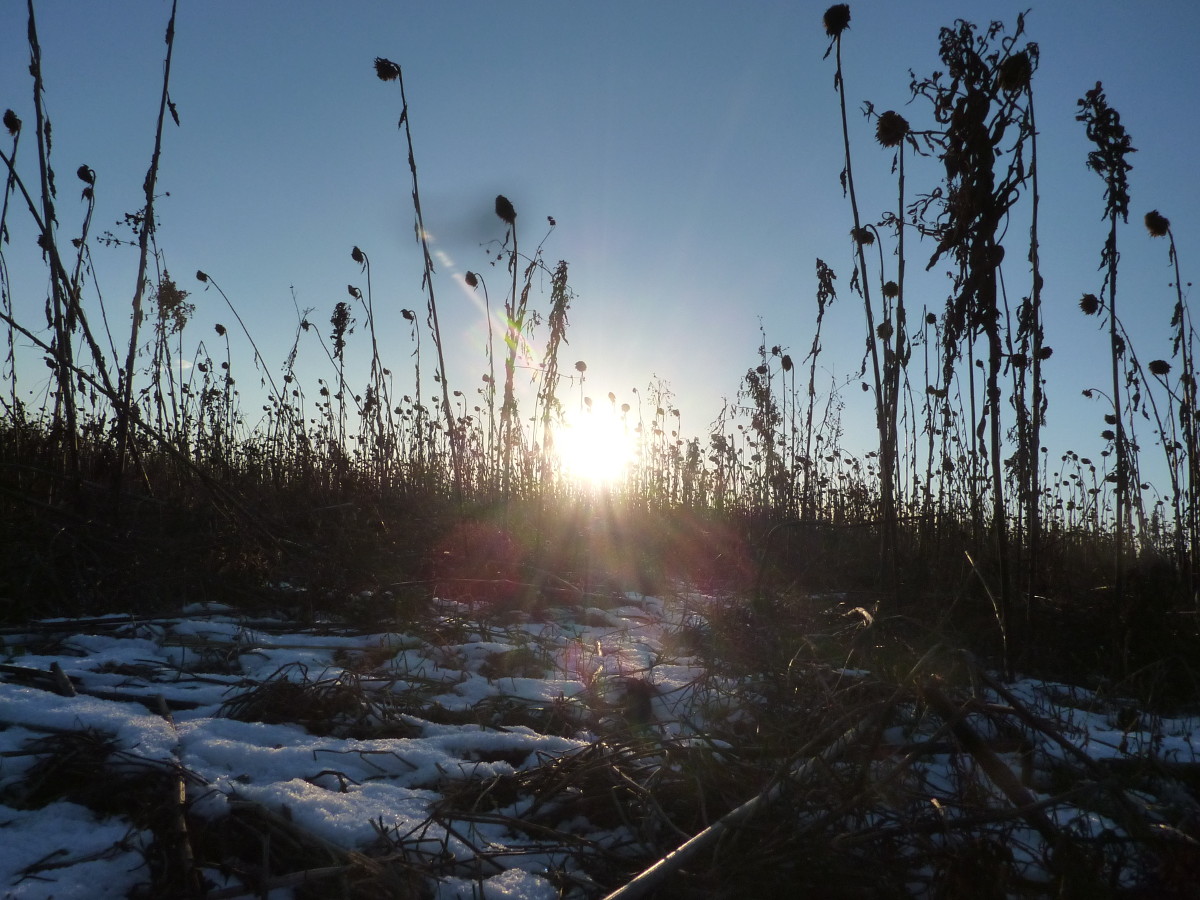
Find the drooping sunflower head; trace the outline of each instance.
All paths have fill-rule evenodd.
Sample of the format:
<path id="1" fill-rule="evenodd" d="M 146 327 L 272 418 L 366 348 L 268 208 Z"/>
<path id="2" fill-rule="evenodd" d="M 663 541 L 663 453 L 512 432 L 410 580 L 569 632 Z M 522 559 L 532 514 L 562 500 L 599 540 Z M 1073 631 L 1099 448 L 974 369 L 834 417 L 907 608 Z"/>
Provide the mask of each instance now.
<path id="1" fill-rule="evenodd" d="M 1167 235 L 1170 227 L 1170 221 L 1157 210 L 1153 210 L 1145 214 L 1144 220 L 1146 227 L 1152 237 L 1161 237 Z"/>
<path id="2" fill-rule="evenodd" d="M 876 127 L 876 139 L 883 147 L 897 147 L 908 134 L 910 130 L 909 124 L 904 117 L 892 110 L 888 110 L 880 115 Z"/>
<path id="3" fill-rule="evenodd" d="M 827 34 L 831 37 L 836 38 L 849 26 L 850 18 L 849 4 L 835 4 L 827 9 L 823 17 L 824 26 Z"/>

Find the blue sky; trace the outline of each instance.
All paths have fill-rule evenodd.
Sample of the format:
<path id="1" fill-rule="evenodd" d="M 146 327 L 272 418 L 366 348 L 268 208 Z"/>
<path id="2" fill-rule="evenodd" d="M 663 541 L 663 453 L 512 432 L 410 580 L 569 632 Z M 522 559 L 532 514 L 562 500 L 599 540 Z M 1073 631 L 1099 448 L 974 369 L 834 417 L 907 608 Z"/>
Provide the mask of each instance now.
<path id="1" fill-rule="evenodd" d="M 863 347 L 862 302 L 849 293 L 851 213 L 837 182 L 842 165 L 840 122 L 819 2 L 490 2 L 358 3 L 185 1 L 180 4 L 171 92 L 183 124 L 165 133 L 159 239 L 168 267 L 200 307 L 186 343 L 210 338 L 212 322 L 233 323 L 219 298 L 192 279 L 197 268 L 212 274 L 236 304 L 268 361 L 279 371 L 297 325 L 292 293 L 323 331 L 347 284 L 366 285 L 349 251 L 359 245 L 372 259 L 374 298 L 387 356 L 404 388 L 410 347 L 400 308 L 421 308 L 420 257 L 413 233 L 398 91 L 374 78 L 373 57 L 388 57 L 404 67 L 425 217 L 439 264 L 437 287 L 452 386 L 472 392 L 484 370 L 485 320 L 460 279 L 467 269 L 482 272 L 498 302 L 505 273 L 489 266 L 486 245 L 505 233 L 491 206 L 501 192 L 517 206 L 523 250 L 545 235 L 547 215 L 559 223 L 544 245 L 547 262 L 567 259 L 576 293 L 564 362 L 587 361 L 589 394 L 627 399 L 659 377 L 675 392 L 685 434 L 701 434 L 756 358 L 760 330 L 800 359 L 811 342 L 815 305 L 814 259 L 821 257 L 838 273 L 839 298 L 826 319 L 822 382 L 843 382 L 857 372 Z M 1084 166 L 1089 147 L 1074 102 L 1100 80 L 1134 140 L 1131 223 L 1121 231 L 1120 307 L 1144 360 L 1167 355 L 1172 292 L 1165 243 L 1148 239 L 1140 218 L 1155 207 L 1172 219 L 1186 282 L 1200 257 L 1196 36 L 1200 31 L 1200 4 L 1185 0 L 1150 5 L 1100 0 L 1081 6 L 1059 0 L 1031 8 L 1026 32 L 1042 48 L 1036 87 L 1042 169 L 1042 245 L 1048 322 L 1051 446 L 1096 455 L 1104 410 L 1079 398 L 1082 388 L 1106 384 L 1107 337 L 1075 308 L 1081 293 L 1100 292 L 1099 254 L 1105 235 L 1102 180 Z M 50 0 L 37 5 L 65 236 L 77 232 L 82 213 L 73 172 L 83 162 L 97 171 L 98 229 L 137 208 L 151 149 L 169 4 L 160 0 L 90 4 Z M 876 146 L 860 102 L 901 111 L 917 128 L 929 122 L 926 106 L 909 103 L 909 69 L 922 76 L 937 68 L 937 30 L 957 18 L 1013 24 L 1026 2 L 855 2 L 843 49 L 861 210 L 872 221 L 895 203 L 889 154 Z M 10 0 L 0 10 L 0 104 L 32 123 L 24 5 Z M 18 315 L 39 322 L 46 283 L 25 227 L 14 219 L 6 256 Z M 126 320 L 136 261 L 132 250 L 97 248 L 95 264 L 115 330 Z M 911 247 L 908 303 L 941 311 L 949 285 L 942 271 L 920 274 L 932 246 Z M 869 450 L 874 440 L 868 394 L 845 390 L 847 446 Z M 1028 272 L 1011 258 L 1005 272 L 1015 301 L 1028 290 Z M 933 186 L 934 168 L 911 166 L 909 193 Z M 314 378 L 330 372 L 311 342 L 300 351 Z M 1010 231 L 1021 251 L 1028 221 L 1018 212 Z M 32 139 L 22 147 L 22 172 L 33 178 Z M 252 389 L 247 350 L 240 385 Z M 350 349 L 367 347 L 361 330 Z"/>

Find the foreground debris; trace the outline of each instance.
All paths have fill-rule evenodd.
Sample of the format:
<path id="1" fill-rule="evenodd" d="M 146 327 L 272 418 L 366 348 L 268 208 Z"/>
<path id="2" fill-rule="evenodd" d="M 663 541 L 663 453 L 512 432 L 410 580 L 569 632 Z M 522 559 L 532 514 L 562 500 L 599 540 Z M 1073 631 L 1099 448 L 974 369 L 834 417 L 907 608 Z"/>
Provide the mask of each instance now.
<path id="1" fill-rule="evenodd" d="M 365 630 L 329 622 L 301 627 L 279 616 L 250 620 L 227 608 L 194 606 L 175 617 L 146 621 L 126 617 L 41 623 L 6 633 L 0 676 L 0 880 L 5 897 L 469 897 L 790 896 L 816 890 L 822 896 L 1193 896 L 1200 876 L 1200 716 L 1150 714 L 1115 696 L 1030 678 L 1003 685 L 967 655 L 935 646 L 919 655 L 870 656 L 889 641 L 883 626 L 850 602 L 824 597 L 802 610 L 757 617 L 732 601 L 684 593 L 666 599 L 637 595 L 581 596 L 578 603 L 518 611 L 439 600 L 424 620 Z"/>

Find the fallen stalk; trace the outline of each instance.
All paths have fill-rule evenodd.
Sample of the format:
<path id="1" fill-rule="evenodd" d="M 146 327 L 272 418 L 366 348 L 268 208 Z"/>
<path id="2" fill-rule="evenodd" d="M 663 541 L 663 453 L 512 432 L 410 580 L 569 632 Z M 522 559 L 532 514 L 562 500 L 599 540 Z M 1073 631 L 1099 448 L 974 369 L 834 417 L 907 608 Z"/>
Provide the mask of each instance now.
<path id="1" fill-rule="evenodd" d="M 645 870 L 624 886 L 608 894 L 603 900 L 632 900 L 643 897 L 715 844 L 725 835 L 777 801 L 788 787 L 804 780 L 839 756 L 865 733 L 869 733 L 878 718 L 879 712 L 872 712 L 830 744 L 820 754 L 797 765 L 767 786 L 763 791 L 730 812 Z"/>

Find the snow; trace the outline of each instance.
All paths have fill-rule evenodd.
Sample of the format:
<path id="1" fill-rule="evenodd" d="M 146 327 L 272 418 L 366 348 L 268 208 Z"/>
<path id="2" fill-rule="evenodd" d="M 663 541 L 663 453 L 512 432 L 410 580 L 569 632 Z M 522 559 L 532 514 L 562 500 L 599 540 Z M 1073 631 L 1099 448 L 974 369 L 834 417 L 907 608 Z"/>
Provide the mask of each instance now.
<path id="1" fill-rule="evenodd" d="M 407 833 L 426 819 L 428 807 L 437 797 L 435 792 L 407 789 L 393 784 L 373 783 L 350 786 L 346 793 L 312 784 L 302 778 L 295 778 L 285 781 L 277 779 L 265 784 L 236 786 L 238 798 L 259 801 L 271 809 L 286 810 L 289 817 L 323 839 L 342 847 L 351 848 L 368 843 L 375 835 L 373 820 Z"/>
<path id="2" fill-rule="evenodd" d="M 133 751 L 145 759 L 169 760 L 176 736 L 169 724 L 160 717 L 149 713 L 140 703 L 120 703 L 83 696 L 71 698 L 62 697 L 32 688 L 4 685 L 0 689 L 0 722 L 9 723 L 32 729 L 54 731 L 67 731 L 90 728 L 114 735 L 120 748 Z"/>
<path id="3" fill-rule="evenodd" d="M 671 634 L 701 625 L 700 598 L 690 597 L 682 609 L 660 598 L 628 594 L 612 609 L 546 610 L 542 621 L 522 621 L 500 628 L 471 620 L 471 608 L 445 600 L 439 604 L 441 631 L 427 639 L 394 631 L 366 634 L 285 630 L 266 621 L 244 622 L 230 608 L 207 604 L 186 608 L 179 617 L 141 623 L 115 616 L 111 625 L 72 635 L 70 619 L 57 622 L 61 637 L 50 646 L 31 628 L 0 646 L 0 662 L 44 672 L 57 663 L 82 691 L 65 698 L 39 686 L 0 682 L 0 797 L 26 777 L 37 759 L 21 751 L 37 738 L 90 728 L 110 737 L 127 758 L 181 766 L 189 776 L 191 814 L 217 823 L 239 804 L 257 804 L 334 847 L 362 851 L 384 835 L 406 836 L 413 853 L 443 860 L 429 880 L 435 897 L 545 899 L 561 896 L 548 874 L 572 867 L 563 846 L 513 834 L 502 818 L 519 818 L 530 802 L 520 797 L 484 819 L 459 822 L 452 830 L 430 816 L 451 785 L 501 778 L 589 748 L 603 720 L 596 710 L 616 710 L 641 698 L 647 706 L 641 725 L 682 750 L 709 754 L 718 765 L 730 744 L 707 737 L 705 724 L 738 718 L 737 680 L 708 671 L 696 657 L 667 655 Z M 0 898 L 122 897 L 150 880 L 144 854 L 154 836 L 118 815 L 102 818 L 75 802 L 56 801 L 34 810 L 0 805 Z M 273 679 L 332 685 L 350 677 L 381 703 L 418 693 L 427 707 L 445 711 L 445 722 L 406 715 L 414 736 L 361 738 L 311 733 L 301 724 L 240 721 L 221 715 L 223 704 Z M 1024 678 L 1008 687 L 1032 711 L 1053 721 L 1070 744 L 1094 760 L 1146 757 L 1185 762 L 1200 759 L 1200 721 L 1140 716 L 1134 728 L 1117 728 L 1112 708 L 1080 688 Z M 542 734 L 524 725 L 457 724 L 453 716 L 490 701 L 562 708 L 577 726 L 572 736 Z M 968 755 L 948 752 L 928 754 L 913 766 L 914 785 L 929 796 L 958 795 L 968 782 L 987 784 Z M 1092 810 L 1061 804 L 1048 809 L 1050 820 L 1071 834 L 1120 833 L 1121 825 Z M 1018 827 L 1009 846 L 1028 879 L 1046 877 L 1039 834 Z M 578 816 L 558 828 L 601 846 L 628 846 L 634 838 L 624 828 L 602 830 Z M 895 746 L 936 739 L 937 724 L 916 716 L 886 728 L 882 741 Z M 996 737 L 991 720 L 973 713 L 965 721 L 984 738 Z M 1042 762 L 1066 756 L 1068 751 L 1048 740 L 1036 748 Z M 379 663 L 361 675 L 347 672 L 351 659 L 369 657 Z M 135 698 L 175 705 L 170 722 Z M 829 668 L 831 678 L 866 679 L 867 671 Z M 239 884 L 225 873 L 204 872 L 215 885 Z"/>
<path id="4" fill-rule="evenodd" d="M 555 887 L 544 879 L 519 869 L 510 869 L 484 880 L 481 885 L 476 882 L 458 878 L 449 878 L 444 881 L 435 895 L 436 900 L 507 900 L 557 900 L 559 893 Z"/>
<path id="5" fill-rule="evenodd" d="M 149 880 L 141 849 L 149 844 L 149 834 L 130 830 L 128 824 L 113 820 L 100 821 L 85 808 L 73 803 L 55 802 L 36 810 L 16 810 L 0 804 L 0 887 L 6 900 L 32 900 L 52 897 L 56 900 L 103 900 L 126 897 L 132 888 Z"/>

